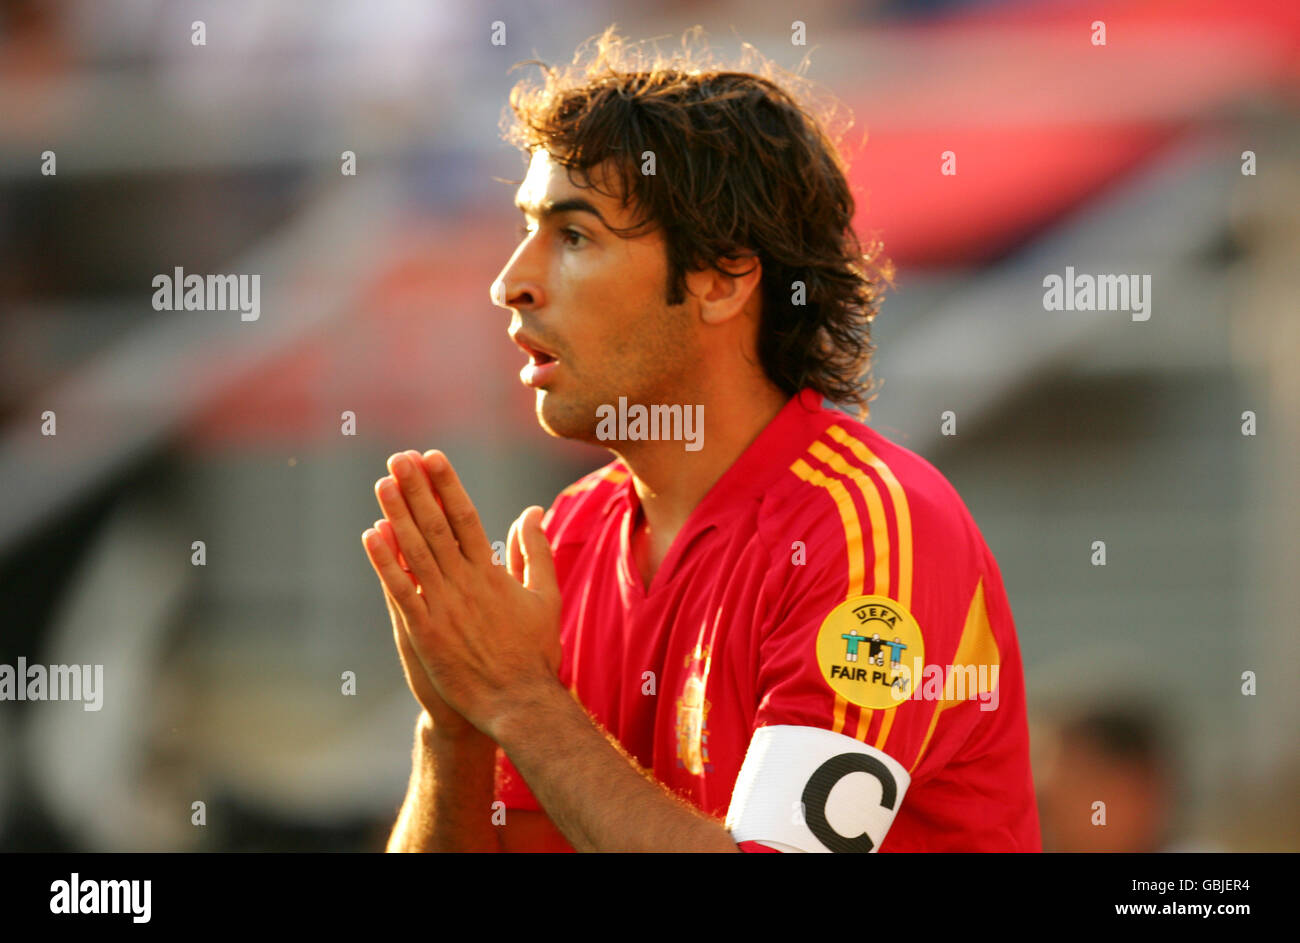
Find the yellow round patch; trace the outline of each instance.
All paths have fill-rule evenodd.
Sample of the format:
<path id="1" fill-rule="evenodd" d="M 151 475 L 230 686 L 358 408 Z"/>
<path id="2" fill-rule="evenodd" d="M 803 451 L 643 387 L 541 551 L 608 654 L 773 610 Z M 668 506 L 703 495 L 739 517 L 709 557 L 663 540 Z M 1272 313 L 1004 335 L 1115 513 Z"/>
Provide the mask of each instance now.
<path id="1" fill-rule="evenodd" d="M 816 657 L 820 669 L 829 686 L 851 703 L 873 709 L 894 707 L 912 696 L 914 684 L 919 681 L 924 663 L 924 645 L 920 627 L 910 613 L 896 600 L 878 595 L 861 595 L 849 598 L 832 609 L 823 622 L 816 640 Z"/>

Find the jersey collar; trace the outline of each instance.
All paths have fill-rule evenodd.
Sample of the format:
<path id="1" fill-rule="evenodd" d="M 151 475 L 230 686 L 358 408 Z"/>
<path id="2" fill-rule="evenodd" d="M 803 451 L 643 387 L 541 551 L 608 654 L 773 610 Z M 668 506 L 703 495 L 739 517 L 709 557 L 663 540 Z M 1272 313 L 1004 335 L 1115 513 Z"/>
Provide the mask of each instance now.
<path id="1" fill-rule="evenodd" d="M 674 543 L 675 547 L 683 547 L 700 532 L 718 525 L 750 502 L 761 498 L 834 418 L 834 414 L 823 407 L 823 397 L 814 390 L 805 388 L 791 398 L 722 476 L 717 480 L 691 514 Z M 618 492 L 631 514 L 640 506 L 632 476 L 628 476 Z M 678 555 L 674 550 L 663 562 L 668 565 Z"/>

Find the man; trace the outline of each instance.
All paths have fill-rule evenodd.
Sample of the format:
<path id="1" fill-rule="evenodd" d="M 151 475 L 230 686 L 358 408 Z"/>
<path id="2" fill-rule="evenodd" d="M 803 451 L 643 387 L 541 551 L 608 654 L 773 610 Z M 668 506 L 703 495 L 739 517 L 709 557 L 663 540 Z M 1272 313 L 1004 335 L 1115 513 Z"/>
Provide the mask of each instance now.
<path id="1" fill-rule="evenodd" d="M 530 226 L 493 287 L 493 302 L 511 310 L 510 337 L 530 356 L 520 379 L 535 391 L 538 420 L 551 434 L 605 445 L 618 459 L 563 491 L 547 513 L 529 507 L 510 528 L 506 566 L 499 566 L 466 491 L 443 453 L 398 453 L 375 488 L 384 517 L 362 539 L 385 592 L 404 672 L 423 711 L 418 722 L 411 783 L 388 849 L 722 851 L 1039 850 L 1018 642 L 996 564 L 957 494 L 933 467 L 822 401 L 864 405 L 870 322 L 878 305 L 878 278 L 850 228 L 854 209 L 839 157 L 818 123 L 772 82 L 752 74 L 665 66 L 620 70 L 618 40 L 607 33 L 585 74 L 548 72 L 545 88 L 512 93 L 517 140 L 532 156 L 516 200 Z M 852 660 L 856 638 L 892 640 L 890 664 Z M 688 437 L 687 417 L 703 419 Z"/>

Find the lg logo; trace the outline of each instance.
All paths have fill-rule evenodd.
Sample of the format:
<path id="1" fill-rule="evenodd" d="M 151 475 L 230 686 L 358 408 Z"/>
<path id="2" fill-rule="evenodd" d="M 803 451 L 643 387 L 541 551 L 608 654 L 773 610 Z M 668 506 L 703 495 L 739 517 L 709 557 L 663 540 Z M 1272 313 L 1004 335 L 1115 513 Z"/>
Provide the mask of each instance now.
<path id="1" fill-rule="evenodd" d="M 898 798 L 897 782 L 888 767 L 875 757 L 859 753 L 843 753 L 825 761 L 810 777 L 803 791 L 802 800 L 807 826 L 818 840 L 833 853 L 870 852 L 875 846 L 873 839 L 865 832 L 853 837 L 847 837 L 834 830 L 826 817 L 826 806 L 832 790 L 839 781 L 851 773 L 862 772 L 875 777 L 881 784 L 881 807 L 893 812 Z"/>

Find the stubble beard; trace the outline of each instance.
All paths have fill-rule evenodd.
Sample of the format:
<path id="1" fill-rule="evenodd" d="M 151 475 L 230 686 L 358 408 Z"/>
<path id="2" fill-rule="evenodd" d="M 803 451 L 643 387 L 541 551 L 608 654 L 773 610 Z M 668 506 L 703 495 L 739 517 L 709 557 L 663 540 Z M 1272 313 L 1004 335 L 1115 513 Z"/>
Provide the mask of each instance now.
<path id="1" fill-rule="evenodd" d="M 550 390 L 538 390 L 536 396 L 535 411 L 539 424 L 550 436 L 599 444 L 596 437 L 598 394 L 589 394 L 593 400 L 589 404 L 581 393 L 563 397 Z"/>
<path id="2" fill-rule="evenodd" d="M 673 404 L 698 385 L 698 372 L 706 367 L 690 331 L 690 314 L 683 306 L 665 306 L 642 319 L 644 323 L 663 325 L 658 332 L 639 331 L 634 346 L 616 347 L 608 352 L 608 360 L 620 365 L 613 375 L 622 377 L 622 382 L 612 382 L 607 374 L 594 382 L 570 377 L 564 378 L 574 386 L 562 392 L 543 389 L 536 392 L 535 412 L 540 425 L 550 435 L 609 448 L 619 443 L 600 440 L 597 436 L 599 421 L 597 411 L 600 406 L 617 406 L 620 397 L 627 397 L 628 405 Z M 637 356 L 628 356 L 633 349 Z"/>

